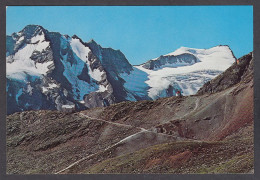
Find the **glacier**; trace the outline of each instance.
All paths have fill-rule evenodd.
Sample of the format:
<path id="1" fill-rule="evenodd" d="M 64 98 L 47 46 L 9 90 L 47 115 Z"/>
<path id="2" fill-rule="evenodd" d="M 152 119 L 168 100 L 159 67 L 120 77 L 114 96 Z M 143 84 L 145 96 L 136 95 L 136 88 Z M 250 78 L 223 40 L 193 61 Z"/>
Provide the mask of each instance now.
<path id="1" fill-rule="evenodd" d="M 144 65 L 139 65 L 135 67 L 148 74 L 148 80 L 144 82 L 151 88 L 148 91 L 149 97 L 155 99 L 165 96 L 163 92 L 166 89 L 171 85 L 175 87 L 175 91 L 181 90 L 183 95 L 192 95 L 196 93 L 203 84 L 212 79 L 224 71 L 233 64 L 236 60 L 229 46 L 218 46 L 208 49 L 199 49 L 184 47 L 182 47 L 171 53 L 164 55 L 165 56 L 177 56 L 183 54 L 191 54 L 195 56 L 198 60 L 198 62 L 187 65 L 178 65 L 181 63 L 174 64 L 164 65 L 159 68 L 152 70 L 144 68 Z M 159 58 L 155 58 L 153 61 L 157 60 Z"/>

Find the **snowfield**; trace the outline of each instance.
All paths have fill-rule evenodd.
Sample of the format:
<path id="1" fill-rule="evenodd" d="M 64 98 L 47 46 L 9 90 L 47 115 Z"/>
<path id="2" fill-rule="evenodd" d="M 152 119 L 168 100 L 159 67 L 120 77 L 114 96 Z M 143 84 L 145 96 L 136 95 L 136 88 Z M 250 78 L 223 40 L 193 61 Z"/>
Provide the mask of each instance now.
<path id="1" fill-rule="evenodd" d="M 90 67 L 90 64 L 88 60 L 88 54 L 90 51 L 90 49 L 82 44 L 79 39 L 76 39 L 72 38 L 70 42 L 70 44 L 72 48 L 72 49 L 77 56 L 86 63 L 88 64 L 88 69 L 91 77 L 97 81 L 99 81 L 103 78 L 101 78 L 103 74 L 104 73 L 99 70 L 100 69 L 96 69 L 92 70 Z"/>
<path id="2" fill-rule="evenodd" d="M 45 41 L 44 36 L 44 34 L 40 35 L 37 35 L 31 39 L 31 40 L 30 44 L 26 44 L 17 52 L 13 55 L 8 55 L 6 58 L 7 63 L 6 64 L 6 72 L 8 77 L 20 80 L 24 80 L 25 76 L 25 73 L 30 74 L 34 76 L 39 76 L 44 75 L 47 73 L 48 69 L 47 67 L 52 64 L 54 63 L 50 61 L 43 63 L 37 63 L 30 58 L 32 54 L 36 51 L 41 52 L 50 46 L 49 42 Z M 17 46 L 20 43 L 25 39 L 22 35 L 16 43 Z"/>
<path id="3" fill-rule="evenodd" d="M 192 48 L 182 47 L 173 52 L 166 55 L 165 56 L 171 55 L 175 56 L 186 53 L 195 55 L 199 61 L 197 63 L 187 66 L 163 67 L 157 70 L 150 70 L 146 69 L 140 65 L 135 67 L 142 71 L 146 72 L 148 75 L 148 80 L 144 82 L 151 88 L 148 91 L 148 95 L 153 99 L 155 99 L 166 95 L 162 92 L 171 85 L 176 89 L 182 90 L 183 95 L 190 95 L 195 94 L 204 83 L 212 79 L 232 65 L 236 60 L 232 52 L 228 46 L 218 46 L 208 49 L 196 49 Z"/>

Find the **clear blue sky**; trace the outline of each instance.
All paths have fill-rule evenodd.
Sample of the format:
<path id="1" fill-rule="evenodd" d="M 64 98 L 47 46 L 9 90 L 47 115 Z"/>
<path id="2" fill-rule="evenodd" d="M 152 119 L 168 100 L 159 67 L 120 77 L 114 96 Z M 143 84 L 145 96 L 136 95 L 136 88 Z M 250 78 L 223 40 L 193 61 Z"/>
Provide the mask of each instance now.
<path id="1" fill-rule="evenodd" d="M 253 50 L 253 6 L 146 6 L 120 6 L 107 7 L 89 6 L 58 6 L 54 7 L 46 6 L 9 6 L 7 9 L 7 34 L 20 31 L 25 26 L 29 24 L 38 24 L 50 31 L 54 31 L 71 36 L 75 34 L 85 41 L 93 39 L 103 47 L 111 47 L 115 49 L 120 49 L 125 55 L 131 64 L 139 64 L 148 60 L 173 51 L 181 46 L 197 48 L 209 48 L 218 45 L 229 45 L 237 58 L 248 53 Z"/>

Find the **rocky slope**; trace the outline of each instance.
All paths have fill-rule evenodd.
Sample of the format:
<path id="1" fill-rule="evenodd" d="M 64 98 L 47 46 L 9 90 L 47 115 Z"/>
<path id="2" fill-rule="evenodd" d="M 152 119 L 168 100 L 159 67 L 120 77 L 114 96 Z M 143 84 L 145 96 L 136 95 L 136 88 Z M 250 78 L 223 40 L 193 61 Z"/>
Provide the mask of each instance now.
<path id="1" fill-rule="evenodd" d="M 70 109 L 78 111 L 95 107 L 105 107 L 118 102 L 129 101 L 150 100 L 165 97 L 175 96 L 176 91 L 180 90 L 185 95 L 195 94 L 200 87 L 206 82 L 212 79 L 228 68 L 236 59 L 228 46 L 218 46 L 208 49 L 181 48 L 171 53 L 149 61 L 139 66 L 132 66 L 121 51 L 110 48 L 103 48 L 94 41 L 84 42 L 80 38 L 75 35 L 71 37 L 67 35 L 63 35 L 57 32 L 51 32 L 38 25 L 29 25 L 19 32 L 6 37 L 7 95 L 7 113 L 10 114 L 17 112 L 31 110 L 63 110 Z"/>
<path id="2" fill-rule="evenodd" d="M 253 55 L 249 54 L 239 59 L 241 63 L 232 65 L 228 70 L 210 82 L 211 86 L 218 88 L 217 92 L 208 92 L 203 90 L 206 86 L 201 88 L 198 94 L 192 96 L 163 98 L 153 101 L 123 102 L 106 107 L 94 108 L 75 113 L 64 113 L 56 111 L 32 111 L 15 113 L 7 117 L 7 174 L 59 173 L 252 173 L 254 152 L 253 137 Z M 216 86 L 214 82 L 218 84 L 220 76 L 227 82 L 234 82 L 227 87 L 219 83 L 220 87 Z"/>

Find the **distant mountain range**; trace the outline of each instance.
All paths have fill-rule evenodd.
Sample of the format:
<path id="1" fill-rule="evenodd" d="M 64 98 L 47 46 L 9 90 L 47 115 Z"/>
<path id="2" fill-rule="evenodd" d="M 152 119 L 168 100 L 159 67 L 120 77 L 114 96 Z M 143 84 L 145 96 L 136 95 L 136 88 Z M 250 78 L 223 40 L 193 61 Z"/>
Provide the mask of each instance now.
<path id="1" fill-rule="evenodd" d="M 148 61 L 140 65 L 136 66 L 131 65 L 121 51 L 110 48 L 103 48 L 93 40 L 85 42 L 75 35 L 71 37 L 67 35 L 63 35 L 57 32 L 51 32 L 38 25 L 29 25 L 19 32 L 6 37 L 7 87 L 7 113 L 10 114 L 20 111 L 45 109 L 46 110 L 61 110 L 72 107 L 77 111 L 89 108 L 106 106 L 123 101 L 129 101 L 150 100 L 165 97 L 175 96 L 176 91 L 180 90 L 183 95 L 193 95 L 207 82 L 214 78 L 232 65 L 236 60 L 231 49 L 227 46 L 220 45 L 209 49 L 198 49 L 182 47 L 173 52 Z"/>

